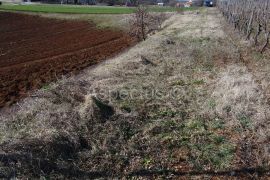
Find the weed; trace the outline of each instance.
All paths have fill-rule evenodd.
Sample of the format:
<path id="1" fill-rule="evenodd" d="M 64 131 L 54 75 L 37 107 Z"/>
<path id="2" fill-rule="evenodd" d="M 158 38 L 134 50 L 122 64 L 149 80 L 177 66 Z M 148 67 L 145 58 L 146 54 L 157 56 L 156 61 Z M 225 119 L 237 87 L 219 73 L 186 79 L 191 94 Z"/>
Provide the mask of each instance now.
<path id="1" fill-rule="evenodd" d="M 169 109 L 153 109 L 153 111 L 149 113 L 149 117 L 152 119 L 157 119 L 161 118 L 164 119 L 178 117 L 182 117 L 183 120 L 187 115 L 187 114 L 184 110 L 180 111 L 182 110 L 172 110 L 168 108 Z"/>
<path id="2" fill-rule="evenodd" d="M 179 80 L 174 82 L 173 81 L 172 86 L 182 86 L 189 85 L 183 80 Z"/>
<path id="3" fill-rule="evenodd" d="M 132 129 L 131 125 L 127 122 L 123 122 L 125 123 L 120 124 L 120 130 L 122 131 L 120 131 L 126 141 L 127 140 L 129 139 L 135 134 L 137 133 Z"/>
<path id="4" fill-rule="evenodd" d="M 224 136 L 214 135 L 212 136 L 213 142 L 215 142 L 216 144 L 220 144 L 224 142 L 225 142 L 225 137 Z"/>
<path id="5" fill-rule="evenodd" d="M 218 118 L 217 118 L 212 122 L 211 127 L 212 128 L 215 130 L 220 129 L 224 129 L 225 127 L 225 122 L 222 120 Z"/>
<path id="6" fill-rule="evenodd" d="M 149 168 L 147 167 L 152 163 L 152 159 L 149 157 L 145 157 L 143 160 L 143 164 L 145 168 Z"/>
<path id="7" fill-rule="evenodd" d="M 182 86 L 197 85 L 201 85 L 205 84 L 205 81 L 202 79 L 198 79 L 200 80 L 193 80 L 190 82 L 186 82 L 183 80 L 179 80 L 172 83 L 172 86 Z"/>
<path id="8" fill-rule="evenodd" d="M 124 110 L 129 113 L 132 111 L 131 106 L 128 102 L 123 102 L 120 106 L 120 108 Z"/>
<path id="9" fill-rule="evenodd" d="M 213 62 L 209 61 L 207 63 L 206 61 L 203 65 L 204 70 L 207 71 L 213 71 L 211 70 L 215 67 L 214 66 Z"/>
<path id="10" fill-rule="evenodd" d="M 265 56 L 263 56 L 265 55 L 259 52 L 256 51 L 252 53 L 252 55 L 254 59 L 254 60 L 259 61 L 263 59 L 264 59 Z"/>
<path id="11" fill-rule="evenodd" d="M 208 42 L 212 39 L 209 37 L 201 37 L 199 38 L 194 38 L 193 37 L 192 42 L 197 44 L 199 43 L 200 44 L 207 42 Z"/>
<path id="12" fill-rule="evenodd" d="M 42 90 L 47 91 L 51 89 L 51 86 L 48 84 L 45 85 L 41 88 Z"/>
<path id="13" fill-rule="evenodd" d="M 169 127 L 174 127 L 178 124 L 173 120 L 170 120 L 162 122 L 164 123 L 164 126 Z"/>
<path id="14" fill-rule="evenodd" d="M 164 111 L 160 111 L 157 115 L 165 117 L 175 117 L 177 114 L 177 112 L 170 110 L 162 110 Z"/>
<path id="15" fill-rule="evenodd" d="M 205 53 L 202 48 L 198 47 L 198 48 L 192 50 L 192 55 L 196 63 L 197 62 L 202 62 L 202 57 L 204 57 Z"/>
<path id="16" fill-rule="evenodd" d="M 215 100 L 214 99 L 210 99 L 208 105 L 209 103 L 209 107 L 213 110 L 217 105 Z"/>
<path id="17" fill-rule="evenodd" d="M 192 84 L 197 85 L 201 85 L 205 84 L 205 82 L 202 78 L 201 80 L 194 80 L 193 79 Z"/>
<path id="18" fill-rule="evenodd" d="M 251 128 L 252 123 L 250 118 L 246 115 L 244 114 L 240 114 L 242 115 L 238 115 L 238 119 L 242 128 L 244 129 Z"/>

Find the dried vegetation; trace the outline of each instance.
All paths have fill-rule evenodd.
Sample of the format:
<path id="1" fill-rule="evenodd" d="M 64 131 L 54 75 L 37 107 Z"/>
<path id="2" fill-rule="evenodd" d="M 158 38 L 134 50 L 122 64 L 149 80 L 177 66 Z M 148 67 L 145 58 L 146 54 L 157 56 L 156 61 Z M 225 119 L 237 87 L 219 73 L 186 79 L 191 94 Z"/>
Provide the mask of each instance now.
<path id="1" fill-rule="evenodd" d="M 121 178 L 135 177 L 143 179 L 156 178 L 209 178 L 213 177 L 226 178 L 259 178 L 263 179 L 269 177 L 269 136 L 269 98 L 269 66 L 262 66 L 260 69 L 242 62 L 238 51 L 223 31 L 218 11 L 214 9 L 207 9 L 200 12 L 182 15 L 177 13 L 164 24 L 166 28 L 140 43 L 125 53 L 94 68 L 87 70 L 78 76 L 60 81 L 45 87 L 7 112 L 2 112 L 0 117 L 1 163 L 0 176 L 23 178 L 27 177 L 74 178 L 123 177 Z M 269 57 L 266 53 L 256 65 L 263 65 Z M 215 36 L 209 36 L 210 29 Z M 171 19 L 178 20 L 171 24 Z"/>

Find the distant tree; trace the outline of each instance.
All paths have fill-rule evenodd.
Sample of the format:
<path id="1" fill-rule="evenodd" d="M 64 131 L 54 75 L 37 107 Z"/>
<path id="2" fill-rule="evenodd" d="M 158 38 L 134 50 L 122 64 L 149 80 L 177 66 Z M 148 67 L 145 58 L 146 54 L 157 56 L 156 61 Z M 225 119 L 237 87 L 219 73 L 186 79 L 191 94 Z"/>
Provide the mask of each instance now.
<path id="1" fill-rule="evenodd" d="M 142 5 L 141 5 L 137 7 L 135 13 L 132 18 L 131 21 L 130 31 L 132 35 L 136 36 L 139 40 L 145 40 L 147 35 L 147 32 L 149 28 L 150 22 L 150 15 L 147 7 Z"/>
<path id="2" fill-rule="evenodd" d="M 108 0 L 107 2 L 109 6 L 111 6 L 115 5 L 116 1 L 117 0 Z"/>
<path id="3" fill-rule="evenodd" d="M 139 4 L 139 0 L 129 0 L 132 7 L 133 6 L 138 6 Z"/>
<path id="4" fill-rule="evenodd" d="M 139 5 L 136 9 L 136 10 L 133 16 L 130 21 L 130 34 L 136 37 L 140 40 L 144 40 L 147 38 L 147 34 L 148 34 L 154 31 L 158 30 L 162 28 L 162 24 L 169 16 L 165 13 L 160 13 L 150 14 L 148 9 L 147 7 L 143 5 Z"/>
<path id="5" fill-rule="evenodd" d="M 125 0 L 97 0 L 98 3 L 104 3 L 110 6 L 119 5 L 125 5 Z"/>

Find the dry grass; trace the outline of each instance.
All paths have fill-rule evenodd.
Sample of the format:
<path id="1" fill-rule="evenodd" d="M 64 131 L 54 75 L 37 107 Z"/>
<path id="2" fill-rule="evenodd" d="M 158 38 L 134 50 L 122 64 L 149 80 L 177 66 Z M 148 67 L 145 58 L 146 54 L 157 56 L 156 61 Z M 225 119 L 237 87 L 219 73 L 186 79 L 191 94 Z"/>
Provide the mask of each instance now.
<path id="1" fill-rule="evenodd" d="M 239 61 L 239 51 L 231 44 L 218 19 L 217 11 L 213 9 L 191 14 L 173 16 L 164 23 L 165 29 L 153 35 L 126 52 L 93 68 L 86 70 L 81 74 L 75 77 L 61 80 L 44 88 L 6 112 L 2 112 L 0 117 L 1 131 L 0 135 L 2 164 L 1 176 L 9 176 L 16 169 L 18 178 L 28 177 L 75 178 L 116 177 L 165 178 L 171 177 L 177 179 L 177 175 L 194 178 L 210 177 L 230 178 L 234 176 L 250 178 L 266 178 L 269 167 L 269 126 L 266 121 L 270 119 L 268 94 L 269 80 L 265 75 L 270 72 L 267 65 L 262 68 L 252 68 Z M 142 56 L 152 63 L 146 63 L 142 60 Z M 109 109 L 110 113 L 104 113 L 104 109 Z"/>
<path id="2" fill-rule="evenodd" d="M 71 14 L 51 13 L 43 13 L 25 12 L 19 12 L 22 13 L 33 15 L 38 15 L 42 17 L 58 19 L 69 20 L 80 20 L 87 21 L 95 23 L 97 27 L 102 28 L 107 28 L 121 30 L 129 30 L 129 21 L 132 15 L 130 14 Z"/>
<path id="3" fill-rule="evenodd" d="M 133 15 L 134 14 L 69 14 L 49 13 L 39 13 L 23 12 L 19 12 L 22 13 L 33 15 L 38 15 L 42 17 L 58 19 L 69 20 L 80 20 L 92 22 L 99 28 L 107 28 L 120 30 L 129 31 L 130 29 L 130 21 Z M 164 14 L 168 16 L 174 14 L 176 14 L 172 12 L 165 12 Z M 161 13 L 158 13 L 152 12 L 153 16 L 154 17 Z"/>

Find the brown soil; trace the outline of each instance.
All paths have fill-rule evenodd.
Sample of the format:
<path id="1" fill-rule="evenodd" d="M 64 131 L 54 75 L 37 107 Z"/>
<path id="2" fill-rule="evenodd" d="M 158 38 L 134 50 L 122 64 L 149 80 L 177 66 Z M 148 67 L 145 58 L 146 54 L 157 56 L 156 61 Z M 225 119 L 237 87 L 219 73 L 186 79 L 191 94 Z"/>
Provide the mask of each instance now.
<path id="1" fill-rule="evenodd" d="M 0 14 L 0 102 L 0 108 L 10 105 L 17 101 L 21 98 L 27 96 L 28 92 L 40 88 L 46 84 L 57 79 L 62 75 L 77 72 L 83 68 L 97 63 L 120 52 L 134 43 L 131 37 L 120 31 L 114 31 L 106 29 L 97 29 L 94 25 L 87 22 L 79 21 L 68 21 L 51 19 L 34 16 L 2 12 Z"/>

